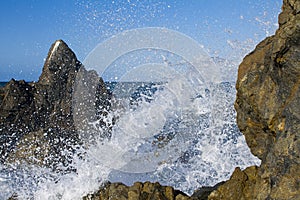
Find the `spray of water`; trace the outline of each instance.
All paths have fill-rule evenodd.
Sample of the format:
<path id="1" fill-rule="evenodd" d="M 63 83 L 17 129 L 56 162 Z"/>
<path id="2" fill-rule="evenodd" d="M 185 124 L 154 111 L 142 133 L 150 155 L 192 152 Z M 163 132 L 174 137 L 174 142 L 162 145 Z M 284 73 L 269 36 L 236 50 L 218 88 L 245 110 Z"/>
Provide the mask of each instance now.
<path id="1" fill-rule="evenodd" d="M 232 48 L 233 54 L 227 56 L 233 60 L 211 59 L 201 45 L 185 35 L 178 32 L 163 28 L 146 28 L 130 30 L 120 33 L 121 29 L 115 30 L 119 34 L 98 45 L 87 57 L 84 62 L 86 68 L 94 70 L 108 82 L 116 82 L 113 91 L 113 109 L 108 111 L 103 120 L 111 128 L 109 137 L 103 137 L 103 133 L 107 131 L 99 126 L 100 120 L 93 117 L 94 110 L 89 105 L 89 94 L 95 92 L 93 87 L 86 89 L 81 78 L 77 80 L 77 89 L 74 94 L 74 109 L 82 109 L 75 118 L 79 122 L 77 128 L 87 146 L 78 147 L 71 164 L 74 171 L 66 173 L 59 173 L 47 168 L 28 165 L 20 165 L 0 166 L 0 199 L 6 199 L 16 192 L 20 199 L 79 199 L 84 195 L 95 190 L 107 180 L 118 181 L 131 184 L 135 181 L 157 181 L 174 187 L 190 194 L 195 189 L 204 185 L 212 185 L 228 178 L 236 166 L 243 168 L 250 165 L 259 165 L 260 161 L 251 154 L 243 138 L 236 125 L 233 104 L 235 97 L 234 82 L 226 82 L 228 75 L 228 68 L 233 69 L 232 77 L 240 60 L 255 45 L 253 40 L 244 42 L 227 40 L 227 44 Z M 266 28 L 266 34 L 270 34 L 268 21 L 260 18 L 254 19 Z M 87 132 L 83 125 L 87 124 L 95 127 L 92 132 Z M 91 19 L 98 18 L 102 14 L 90 12 Z M 104 24 L 114 29 L 113 23 L 105 22 Z M 124 23 L 128 26 L 128 20 L 124 19 Z M 81 119 L 88 119 L 83 124 Z M 155 9 L 156 13 L 161 9 Z"/>
<path id="2" fill-rule="evenodd" d="M 228 178 L 236 166 L 244 167 L 255 164 L 259 164 L 259 160 L 252 156 L 244 140 L 235 123 L 235 114 L 233 108 L 235 93 L 232 83 L 220 81 L 220 69 L 197 42 L 178 32 L 163 28 L 146 28 L 127 31 L 117 35 L 97 46 L 88 56 L 84 62 L 85 67 L 94 70 L 114 86 L 112 90 L 113 96 L 111 109 L 99 119 L 94 117 L 97 109 L 94 104 L 98 75 L 94 72 L 88 76 L 86 70 L 78 71 L 73 97 L 74 101 L 74 119 L 78 132 L 84 143 L 73 156 L 72 163 L 67 167 L 72 167 L 74 171 L 62 174 L 43 167 L 29 166 L 11 166 L 2 180 L 1 188 L 7 198 L 14 191 L 18 192 L 19 197 L 24 199 L 32 197 L 36 199 L 78 199 L 82 196 L 97 189 L 105 181 L 121 181 L 130 185 L 137 180 L 142 181 L 151 180 L 170 185 L 190 194 L 195 189 L 204 185 L 211 185 Z M 100 125 L 103 121 L 110 127 L 108 135 L 104 134 L 106 130 Z"/>
<path id="3" fill-rule="evenodd" d="M 114 81 L 115 85 L 112 91 L 117 103 L 115 111 L 109 113 L 117 118 L 110 139 L 104 142 L 101 140 L 87 149 L 88 154 L 109 169 L 109 180 L 120 181 L 130 184 L 137 180 L 145 181 L 149 179 L 173 186 L 190 194 L 196 188 L 205 185 L 211 185 L 228 178 L 236 166 L 244 167 L 255 164 L 259 165 L 259 160 L 252 156 L 244 140 L 235 123 L 235 114 L 233 108 L 235 92 L 232 82 L 220 82 L 220 65 L 216 65 L 213 60 L 197 42 L 178 32 L 163 28 L 146 28 L 127 31 L 117 35 L 100 44 L 89 54 L 84 62 L 85 67 L 95 70 L 108 81 Z M 92 122 L 96 125 L 100 120 Z M 80 90 L 77 94 L 83 94 Z"/>

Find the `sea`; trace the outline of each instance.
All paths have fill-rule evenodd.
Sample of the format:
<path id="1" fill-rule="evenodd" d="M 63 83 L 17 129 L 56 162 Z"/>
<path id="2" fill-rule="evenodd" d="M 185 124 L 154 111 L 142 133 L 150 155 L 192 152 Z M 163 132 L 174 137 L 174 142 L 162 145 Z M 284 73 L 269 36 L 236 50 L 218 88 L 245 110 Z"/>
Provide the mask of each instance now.
<path id="1" fill-rule="evenodd" d="M 260 165 L 260 160 L 253 156 L 246 144 L 244 137 L 239 131 L 235 121 L 236 115 L 233 106 L 235 95 L 234 82 L 223 82 L 215 84 L 198 86 L 197 90 L 188 88 L 185 81 L 179 78 L 172 82 L 106 82 L 107 87 L 113 95 L 114 101 L 118 103 L 111 112 L 104 117 L 107 122 L 114 117 L 118 117 L 112 130 L 112 136 L 109 140 L 97 139 L 90 143 L 88 148 L 79 149 L 73 156 L 73 160 L 71 164 L 75 171 L 66 173 L 58 173 L 49 168 L 31 165 L 18 164 L 0 165 L 0 199 L 6 199 L 13 195 L 16 191 L 21 199 L 79 199 L 84 195 L 94 191 L 103 183 L 107 181 L 124 183 L 130 185 L 137 181 L 146 181 L 159 182 L 163 185 L 169 185 L 191 195 L 194 190 L 202 186 L 211 186 L 229 178 L 235 167 L 245 168 L 251 165 Z M 89 123 L 98 127 L 99 121 L 90 121 Z"/>
<path id="2" fill-rule="evenodd" d="M 0 82 L 0 88 L 5 86 L 7 83 L 8 82 Z"/>
<path id="3" fill-rule="evenodd" d="M 158 2 L 151 3 L 154 7 L 149 6 L 143 2 L 127 0 L 123 2 L 109 1 L 109 6 L 105 8 L 106 4 L 89 1 L 76 1 L 77 6 L 83 9 L 78 19 L 74 21 L 79 35 L 86 35 L 92 43 L 87 45 L 87 50 L 94 41 L 101 41 L 92 52 L 88 53 L 88 62 L 83 62 L 87 69 L 92 69 L 106 80 L 106 85 L 112 94 L 112 109 L 107 111 L 101 118 L 90 118 L 91 112 L 84 110 L 77 110 L 73 116 L 78 134 L 91 134 L 93 139 L 85 141 L 83 145 L 74 147 L 75 151 L 71 153 L 61 149 L 72 161 L 66 166 L 62 165 L 55 170 L 50 167 L 31 164 L 12 162 L 0 165 L 0 199 L 5 200 L 17 194 L 20 200 L 80 200 L 84 196 L 95 191 L 106 182 L 120 182 L 130 185 L 137 181 L 159 182 L 163 185 L 171 186 L 189 195 L 201 186 L 212 186 L 222 181 L 228 180 L 236 167 L 244 168 L 254 165 L 260 166 L 261 161 L 251 153 L 243 135 L 238 129 L 234 104 L 236 96 L 235 84 L 238 66 L 246 54 L 252 51 L 257 43 L 267 36 L 274 33 L 277 28 L 277 13 L 268 12 L 260 3 L 251 3 L 252 6 L 262 9 L 259 15 L 252 18 L 246 13 L 235 13 L 237 26 L 229 27 L 210 17 L 195 24 L 196 33 L 191 36 L 201 38 L 204 45 L 199 45 L 197 41 L 179 32 L 184 30 L 188 34 L 194 28 L 185 26 L 180 22 L 173 24 L 167 20 L 176 32 L 160 27 L 140 28 L 146 26 L 145 21 L 164 27 L 169 25 L 151 22 L 154 16 L 161 16 L 165 11 Z M 96 104 L 91 103 L 89 93 L 95 86 L 87 90 L 83 87 L 73 91 L 74 108 L 94 108 Z M 257 24 L 258 30 L 245 35 L 238 24 L 249 24 Z M 110 138 L 100 137 L 106 131 L 102 129 L 103 122 L 110 127 Z M 86 131 L 81 124 L 93 126 L 93 132 Z M 165 1 L 167 11 L 173 9 L 172 3 Z M 280 5 L 267 2 L 264 6 L 275 7 Z M 176 15 L 185 10 L 175 6 Z M 7 82 L 0 82 L 1 89 Z M 82 22 L 88 22 L 82 29 Z M 101 7 L 100 13 L 95 4 Z M 129 10 L 124 4 L 132 6 Z M 149 14 L 143 15 L 144 10 Z M 64 170 L 71 167 L 71 171 Z M 7 134 L 14 135 L 13 131 Z M 77 42 L 84 44 L 82 40 Z"/>

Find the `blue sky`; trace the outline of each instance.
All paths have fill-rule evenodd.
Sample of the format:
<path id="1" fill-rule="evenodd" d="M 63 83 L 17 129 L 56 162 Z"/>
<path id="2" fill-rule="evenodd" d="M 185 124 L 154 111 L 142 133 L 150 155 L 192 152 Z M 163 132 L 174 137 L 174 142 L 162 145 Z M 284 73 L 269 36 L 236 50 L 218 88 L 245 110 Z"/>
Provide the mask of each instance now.
<path id="1" fill-rule="evenodd" d="M 0 4 L 0 81 L 6 81 L 12 78 L 19 79 L 24 79 L 28 81 L 37 80 L 41 72 L 44 60 L 52 43 L 58 39 L 63 39 L 76 54 L 79 60 L 83 61 L 89 52 L 99 43 L 119 32 L 135 28 L 150 27 L 164 27 L 176 30 L 185 34 L 196 40 L 206 48 L 211 55 L 226 56 L 230 48 L 230 41 L 246 41 L 250 39 L 255 44 L 268 35 L 273 33 L 276 28 L 277 18 L 281 8 L 282 0 L 188 0 L 167 1 L 157 0 L 140 1 L 136 0 L 120 1 L 111 1 L 55 0 L 4 0 Z"/>

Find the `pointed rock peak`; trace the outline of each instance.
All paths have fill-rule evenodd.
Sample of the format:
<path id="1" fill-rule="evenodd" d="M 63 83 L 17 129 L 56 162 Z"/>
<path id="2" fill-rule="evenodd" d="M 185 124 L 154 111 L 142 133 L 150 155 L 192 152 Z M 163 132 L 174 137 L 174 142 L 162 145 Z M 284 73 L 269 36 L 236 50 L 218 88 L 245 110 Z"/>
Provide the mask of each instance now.
<path id="1" fill-rule="evenodd" d="M 59 51 L 69 51 L 73 53 L 75 57 L 76 57 L 74 53 L 72 51 L 64 41 L 60 39 L 61 40 L 57 40 L 52 44 L 48 54 L 48 56 L 46 60 L 50 60 L 54 57 L 55 57 L 58 52 L 59 54 Z"/>
<path id="2" fill-rule="evenodd" d="M 52 44 L 50 49 L 46 60 L 44 65 L 42 75 L 40 76 L 39 83 L 44 84 L 49 84 L 50 82 L 54 82 L 62 78 L 66 79 L 70 73 L 71 72 L 72 74 L 76 71 L 78 70 L 81 65 L 81 64 L 77 59 L 75 54 L 74 53 L 63 40 L 57 40 Z"/>
<path id="3" fill-rule="evenodd" d="M 52 43 L 52 47 L 50 49 L 50 53 L 48 57 L 50 60 L 54 52 L 56 52 L 56 51 L 58 47 L 59 46 L 64 43 L 62 40 L 57 40 L 53 45 Z"/>

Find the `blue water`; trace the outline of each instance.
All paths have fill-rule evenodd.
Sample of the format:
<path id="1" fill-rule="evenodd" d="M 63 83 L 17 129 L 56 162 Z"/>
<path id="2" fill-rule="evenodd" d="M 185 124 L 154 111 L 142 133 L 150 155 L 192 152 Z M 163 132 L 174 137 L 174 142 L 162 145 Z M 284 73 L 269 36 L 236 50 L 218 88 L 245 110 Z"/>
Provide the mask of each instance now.
<path id="1" fill-rule="evenodd" d="M 5 86 L 7 83 L 8 82 L 0 82 L 0 88 Z"/>

